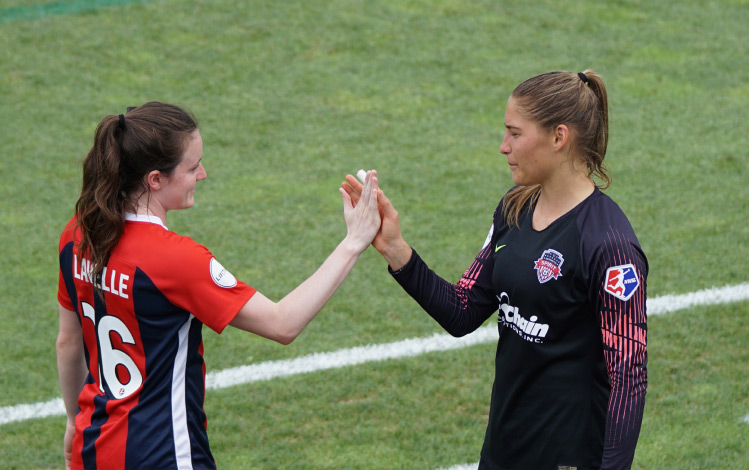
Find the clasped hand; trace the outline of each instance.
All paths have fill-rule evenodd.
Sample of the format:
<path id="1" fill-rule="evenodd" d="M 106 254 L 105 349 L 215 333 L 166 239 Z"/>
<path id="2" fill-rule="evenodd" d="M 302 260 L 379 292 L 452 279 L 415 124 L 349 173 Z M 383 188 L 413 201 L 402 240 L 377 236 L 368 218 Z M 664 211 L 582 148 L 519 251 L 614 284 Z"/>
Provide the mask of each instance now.
<path id="1" fill-rule="evenodd" d="M 380 212 L 378 208 L 378 182 L 375 169 L 367 172 L 364 186 L 359 184 L 358 190 L 354 196 L 343 188 L 339 188 L 343 201 L 344 217 L 347 227 L 347 238 L 351 241 L 357 252 L 362 252 L 367 248 L 380 229 L 381 221 Z"/>
<path id="2" fill-rule="evenodd" d="M 371 205 L 374 198 L 379 214 L 379 228 L 371 242 L 374 247 L 384 256 L 392 269 L 400 269 L 411 257 L 411 248 L 402 238 L 398 213 L 390 201 L 379 187 L 375 171 L 371 171 L 366 174 L 369 179 L 372 172 L 375 182 L 372 189 L 376 197 L 371 199 L 367 194 L 367 180 L 363 186 L 353 175 L 349 174 L 341 185 L 342 194 L 346 194 L 351 205 L 358 209 L 360 203 Z"/>

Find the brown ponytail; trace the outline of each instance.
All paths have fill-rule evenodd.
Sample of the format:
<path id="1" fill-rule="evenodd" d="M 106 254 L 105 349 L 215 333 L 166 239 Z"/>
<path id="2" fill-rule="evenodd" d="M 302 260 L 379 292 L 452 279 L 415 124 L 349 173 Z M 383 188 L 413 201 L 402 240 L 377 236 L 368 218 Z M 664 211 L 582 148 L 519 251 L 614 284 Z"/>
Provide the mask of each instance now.
<path id="1" fill-rule="evenodd" d="M 148 191 L 143 178 L 154 169 L 169 176 L 179 162 L 187 147 L 190 137 L 198 128 L 196 120 L 190 113 L 176 106 L 157 102 L 150 102 L 136 108 L 130 108 L 125 115 L 110 115 L 104 118 L 96 129 L 94 143 L 83 164 L 83 181 L 81 194 L 76 204 L 77 227 L 81 230 L 82 235 L 78 250 L 92 262 L 92 278 L 98 282 L 111 252 L 124 230 L 126 211 L 136 211 L 131 198 Z"/>
<path id="2" fill-rule="evenodd" d="M 574 150 L 582 156 L 588 169 L 588 175 L 599 180 L 598 187 L 605 190 L 610 184 L 610 175 L 603 163 L 607 148 L 608 134 L 608 103 L 606 89 L 601 76 L 590 69 L 579 74 L 564 72 L 551 72 L 535 76 L 524 81 L 513 91 L 512 96 L 520 111 L 525 117 L 535 122 L 543 129 L 550 131 L 560 124 L 566 124 L 572 132 Z M 535 203 L 540 193 L 540 185 L 514 187 L 503 199 L 503 215 L 510 225 L 517 225 L 523 207 L 530 201 L 530 207 Z"/>

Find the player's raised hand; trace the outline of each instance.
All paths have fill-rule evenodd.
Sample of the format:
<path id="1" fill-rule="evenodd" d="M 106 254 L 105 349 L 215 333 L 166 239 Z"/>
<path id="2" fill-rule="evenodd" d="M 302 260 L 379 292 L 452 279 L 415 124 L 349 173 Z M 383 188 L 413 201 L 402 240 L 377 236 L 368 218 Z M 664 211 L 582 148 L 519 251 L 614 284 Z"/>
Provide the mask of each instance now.
<path id="1" fill-rule="evenodd" d="M 372 242 L 373 246 L 386 258 L 391 268 L 396 269 L 401 267 L 410 259 L 411 253 L 410 247 L 402 237 L 398 212 L 382 190 L 377 187 L 377 201 L 381 222 L 380 227 Z M 358 204 L 362 194 L 363 187 L 356 177 L 349 174 L 341 185 L 342 188 L 348 195 L 354 206 Z"/>
<path id="2" fill-rule="evenodd" d="M 378 232 L 381 221 L 378 206 L 378 182 L 375 169 L 366 173 L 365 185 L 359 187 L 359 192 L 355 195 L 356 201 L 352 199 L 351 194 L 343 188 L 338 188 L 343 198 L 344 216 L 348 231 L 347 236 L 359 252 L 364 251 Z"/>

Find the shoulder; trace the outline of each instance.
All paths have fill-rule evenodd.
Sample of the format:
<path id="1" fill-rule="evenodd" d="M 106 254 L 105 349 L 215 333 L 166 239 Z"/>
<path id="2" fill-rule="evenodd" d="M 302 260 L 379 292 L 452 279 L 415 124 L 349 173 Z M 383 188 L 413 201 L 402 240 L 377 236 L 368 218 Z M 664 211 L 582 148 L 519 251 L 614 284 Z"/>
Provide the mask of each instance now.
<path id="1" fill-rule="evenodd" d="M 62 250 L 64 246 L 73 241 L 74 241 L 77 224 L 77 219 L 74 215 L 66 224 L 60 236 L 59 245 L 59 250 Z"/>
<path id="2" fill-rule="evenodd" d="M 582 255 L 590 260 L 607 265 L 617 265 L 634 264 L 647 273 L 647 260 L 633 229 L 627 217 L 617 203 L 612 200 L 609 196 L 596 189 L 594 193 L 582 204 L 576 220 L 579 232 Z"/>
<path id="3" fill-rule="evenodd" d="M 205 286 L 205 281 L 211 281 L 208 285 L 224 288 L 235 286 L 237 280 L 218 261 L 207 247 L 197 242 L 190 237 L 178 234 L 159 225 L 143 223 L 128 223 L 118 244 L 112 255 L 122 262 L 136 268 L 169 297 L 182 293 L 186 287 L 193 290 L 199 290 L 199 286 Z"/>
<path id="4" fill-rule="evenodd" d="M 582 203 L 579 211 L 577 215 L 577 224 L 582 236 L 598 238 L 608 236 L 615 234 L 619 237 L 623 237 L 631 240 L 639 244 L 633 229 L 626 215 L 616 202 L 597 188 L 592 195 Z"/>
<path id="5" fill-rule="evenodd" d="M 208 248 L 189 237 L 175 233 L 158 224 L 135 222 L 128 222 L 113 254 L 132 263 L 145 271 L 154 271 L 167 270 L 172 276 L 175 272 L 180 271 L 187 275 L 191 268 L 195 267 L 196 263 L 201 265 L 208 263 L 212 255 Z"/>
<path id="6" fill-rule="evenodd" d="M 197 242 L 189 236 L 179 234 L 161 225 L 150 223 L 146 223 L 128 222 L 123 233 L 123 237 L 127 236 L 132 241 L 141 241 L 151 246 L 152 249 L 158 249 L 165 255 L 175 256 L 192 251 L 208 251 L 205 246 Z"/>
<path id="7" fill-rule="evenodd" d="M 488 234 L 483 245 L 482 249 L 486 248 L 489 244 L 493 242 L 493 238 L 507 225 L 504 214 L 504 206 L 505 196 L 510 193 L 508 192 L 498 202 L 493 214 L 492 223 Z"/>
<path id="8" fill-rule="evenodd" d="M 510 188 L 500 199 L 495 209 L 493 218 L 495 224 L 500 223 L 505 223 L 504 213 L 506 201 L 508 197 L 516 190 L 520 187 L 516 185 Z"/>

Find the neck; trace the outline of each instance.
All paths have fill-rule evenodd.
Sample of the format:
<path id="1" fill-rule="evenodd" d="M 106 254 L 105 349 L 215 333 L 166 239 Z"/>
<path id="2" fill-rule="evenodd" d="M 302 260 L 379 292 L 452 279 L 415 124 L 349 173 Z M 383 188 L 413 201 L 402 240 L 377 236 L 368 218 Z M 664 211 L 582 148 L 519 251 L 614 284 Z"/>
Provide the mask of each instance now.
<path id="1" fill-rule="evenodd" d="M 542 230 L 550 224 L 571 210 L 592 194 L 595 189 L 595 183 L 586 175 L 577 174 L 573 177 L 567 178 L 562 178 L 542 185 L 540 194 L 533 213 L 533 227 L 538 230 Z"/>
<path id="2" fill-rule="evenodd" d="M 130 198 L 132 202 L 132 206 L 131 208 L 133 213 L 139 215 L 146 215 L 155 216 L 161 219 L 162 223 L 166 225 L 166 212 L 157 201 L 149 197 L 149 193 L 143 193 L 139 196 L 135 196 Z"/>
<path id="3" fill-rule="evenodd" d="M 586 176 L 585 177 L 552 184 L 542 185 L 539 197 L 539 202 L 543 202 L 546 207 L 551 208 L 564 209 L 568 210 L 580 203 L 594 191 L 595 185 L 591 179 Z"/>

